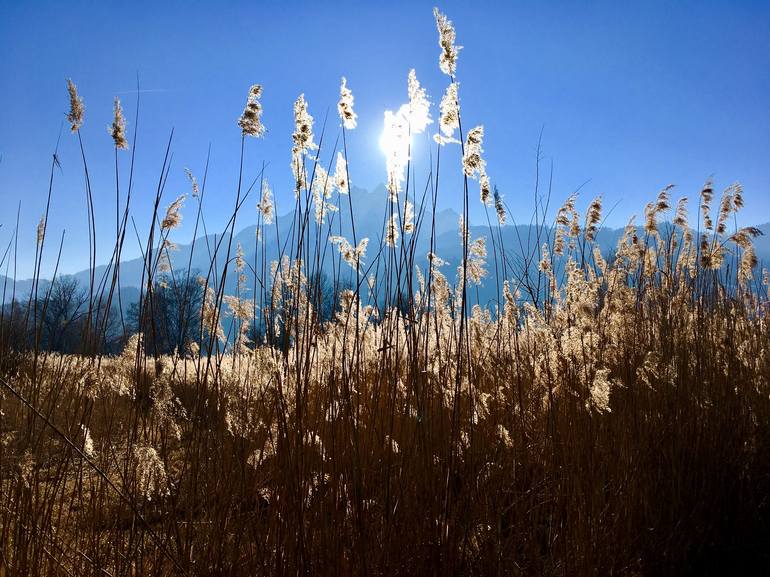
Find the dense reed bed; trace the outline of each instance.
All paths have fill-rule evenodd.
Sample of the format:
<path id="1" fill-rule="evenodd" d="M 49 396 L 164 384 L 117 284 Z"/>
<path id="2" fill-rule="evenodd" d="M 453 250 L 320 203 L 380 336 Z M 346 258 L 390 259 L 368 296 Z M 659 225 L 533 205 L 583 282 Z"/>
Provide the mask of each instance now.
<path id="1" fill-rule="evenodd" d="M 613 254 L 600 252 L 601 198 L 581 218 L 571 196 L 553 217 L 539 201 L 531 216 L 537 233 L 514 248 L 501 242 L 508 210 L 491 183 L 483 157 L 483 126 L 463 131 L 456 78 L 458 54 L 453 25 L 436 11 L 441 69 L 450 81 L 439 106 L 434 164 L 423 189 L 414 190 L 409 150 L 411 139 L 431 124 L 430 103 L 413 70 L 408 76 L 408 104 L 386 114 L 388 190 L 380 240 L 340 234 L 336 215 L 354 212 L 347 162 L 346 132 L 356 128 L 353 94 L 342 79 L 338 133 L 316 136 L 304 96 L 295 102 L 292 165 L 296 185 L 291 229 L 277 231 L 272 196 L 261 174 L 249 185 L 241 174 L 231 220 L 208 250 L 212 265 L 197 277 L 171 256 L 170 232 L 178 225 L 184 198 L 160 209 L 168 169 L 167 154 L 143 247 L 144 272 L 134 334 L 128 329 L 118 300 L 122 248 L 130 227 L 131 175 L 118 172 L 130 143 L 120 101 L 115 102 L 116 203 L 115 240 L 106 273 L 91 275 L 78 326 L 78 350 L 65 355 L 44 345 L 44 318 L 55 297 L 53 286 L 35 287 L 26 302 L 5 286 L 0 326 L 0 575 L 681 575 L 762 574 L 770 565 L 770 345 L 767 273 L 758 272 L 751 241 L 758 231 L 733 225 L 744 200 L 739 185 L 726 189 L 717 205 L 709 182 L 698 195 L 697 223 L 690 223 L 684 198 L 673 208 L 669 187 L 647 206 L 640 227 L 631 222 Z M 416 255 L 417 238 L 428 238 L 433 249 L 440 171 L 462 171 L 461 260 L 452 272 L 438 254 Z M 252 263 L 233 239 L 238 212 L 256 195 L 259 218 Z M 261 86 L 253 86 L 238 125 L 242 132 L 241 167 L 249 138 L 263 136 Z M 162 290 L 176 294 L 178 344 L 172 352 L 159 346 Z M 489 216 L 486 236 L 473 237 L 466 225 L 476 191 Z M 206 186 L 190 174 L 196 233 L 206 229 L 203 207 Z M 71 81 L 71 128 L 81 147 L 84 105 Z M 97 257 L 87 158 L 83 152 L 93 272 Z M 498 283 L 498 301 L 480 304 L 472 295 L 480 283 Z M 266 234 L 276 235 L 281 257 L 270 263 L 265 256 Z M 46 213 L 38 229 L 37 272 L 46 246 Z M 318 279 L 331 270 L 332 290 L 324 289 Z M 53 156 L 49 200 L 55 189 Z"/>

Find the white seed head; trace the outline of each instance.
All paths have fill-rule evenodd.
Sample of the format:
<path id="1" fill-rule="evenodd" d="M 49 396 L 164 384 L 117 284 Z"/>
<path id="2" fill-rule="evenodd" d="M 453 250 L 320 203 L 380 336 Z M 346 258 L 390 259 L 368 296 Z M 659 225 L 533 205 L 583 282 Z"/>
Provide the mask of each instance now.
<path id="1" fill-rule="evenodd" d="M 454 76 L 456 69 L 458 53 L 462 46 L 455 46 L 456 34 L 452 22 L 443 14 L 439 12 L 438 8 L 434 8 L 434 14 L 439 35 L 439 45 L 441 49 L 439 64 L 441 71 L 450 76 Z"/>
<path id="2" fill-rule="evenodd" d="M 460 142 L 454 138 L 454 132 L 459 126 L 459 113 L 458 84 L 453 81 L 447 88 L 439 104 L 440 116 L 439 126 L 441 131 L 433 137 L 439 144 L 456 143 Z"/>
<path id="3" fill-rule="evenodd" d="M 398 224 L 397 215 L 395 211 L 387 221 L 386 226 L 385 241 L 387 246 L 393 248 L 397 246 L 399 235 L 399 229 Z"/>
<path id="4" fill-rule="evenodd" d="M 71 126 L 71 131 L 74 132 L 78 131 L 82 125 L 84 118 L 84 106 L 83 99 L 78 94 L 76 85 L 72 82 L 71 78 L 67 80 L 67 85 L 70 101 L 70 110 L 67 115 L 67 119 Z"/>
<path id="5" fill-rule="evenodd" d="M 269 187 L 268 181 L 265 179 L 262 184 L 262 192 L 260 200 L 256 207 L 261 215 L 264 224 L 272 224 L 274 216 L 274 206 L 272 198 L 272 193 Z"/>
<path id="6" fill-rule="evenodd" d="M 478 126 L 473 128 L 468 132 L 464 149 L 463 162 L 463 168 L 465 175 L 471 178 L 477 178 L 481 175 L 485 175 L 485 162 L 482 157 L 483 148 L 482 147 L 484 132 L 483 126 Z"/>
<path id="7" fill-rule="evenodd" d="M 353 111 L 354 99 L 353 94 L 347 86 L 345 77 L 342 77 L 340 89 L 340 98 L 338 104 L 338 111 L 343 124 L 344 128 L 349 129 L 355 129 L 357 124 L 357 114 Z"/>
<path id="8" fill-rule="evenodd" d="M 161 230 L 171 230 L 176 228 L 181 224 L 182 216 L 180 211 L 186 196 L 184 194 L 180 196 L 168 206 L 166 213 L 161 223 Z"/>
<path id="9" fill-rule="evenodd" d="M 242 134 L 254 137 L 263 137 L 265 129 L 261 121 L 262 110 L 262 106 L 259 100 L 262 94 L 262 85 L 255 84 L 250 87 L 246 105 L 242 114 L 238 121 L 238 125 L 242 128 Z"/>
<path id="10" fill-rule="evenodd" d="M 347 164 L 344 156 L 342 152 L 338 152 L 336 161 L 334 177 L 334 184 L 340 194 L 349 194 L 349 187 L 347 169 Z"/>
<path id="11" fill-rule="evenodd" d="M 122 106 L 119 98 L 115 96 L 114 103 L 114 116 L 113 121 L 109 129 L 114 142 L 115 147 L 118 149 L 128 149 L 128 142 L 125 134 L 126 122 L 122 112 Z"/>

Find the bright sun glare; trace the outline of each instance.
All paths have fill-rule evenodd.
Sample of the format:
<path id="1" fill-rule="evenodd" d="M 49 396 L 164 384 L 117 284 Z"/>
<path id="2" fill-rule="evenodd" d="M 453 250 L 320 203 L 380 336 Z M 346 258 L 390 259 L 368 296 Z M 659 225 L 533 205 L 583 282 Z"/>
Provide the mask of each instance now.
<path id="1" fill-rule="evenodd" d="M 382 152 L 387 156 L 393 155 L 406 156 L 410 148 L 411 138 L 399 130 L 394 130 L 392 125 L 388 125 L 387 121 L 379 138 L 379 145 Z"/>

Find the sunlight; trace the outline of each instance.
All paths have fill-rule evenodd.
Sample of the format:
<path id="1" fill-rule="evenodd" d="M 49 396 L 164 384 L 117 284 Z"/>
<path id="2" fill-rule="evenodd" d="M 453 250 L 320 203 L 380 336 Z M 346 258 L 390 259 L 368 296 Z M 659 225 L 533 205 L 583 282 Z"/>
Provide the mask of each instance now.
<path id="1" fill-rule="evenodd" d="M 411 140 L 406 121 L 398 112 L 394 114 L 391 110 L 386 110 L 384 116 L 384 127 L 379 139 L 379 145 L 381 150 L 387 158 L 396 157 L 405 161 L 408 157 L 411 144 Z"/>
<path id="2" fill-rule="evenodd" d="M 380 137 L 380 147 L 385 156 L 388 179 L 387 187 L 391 200 L 395 199 L 401 188 L 401 184 L 405 177 L 405 169 L 409 158 L 411 142 L 411 135 L 408 118 L 405 113 L 406 104 L 396 112 L 388 110 L 384 111 L 384 122 L 383 131 Z"/>

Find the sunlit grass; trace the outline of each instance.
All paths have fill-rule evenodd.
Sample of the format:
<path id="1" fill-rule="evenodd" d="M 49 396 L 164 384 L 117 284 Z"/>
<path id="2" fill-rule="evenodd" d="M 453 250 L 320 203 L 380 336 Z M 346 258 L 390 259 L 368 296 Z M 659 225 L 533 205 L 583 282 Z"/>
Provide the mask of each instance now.
<path id="1" fill-rule="evenodd" d="M 140 240 L 144 264 L 140 300 L 129 323 L 118 300 L 121 254 L 126 235 L 140 237 L 130 216 L 132 189 L 116 190 L 115 242 L 105 274 L 94 276 L 97 221 L 89 204 L 91 276 L 71 324 L 49 326 L 50 311 L 78 293 L 62 284 L 40 285 L 39 267 L 46 244 L 47 213 L 40 221 L 33 292 L 26 301 L 4 296 L 0 324 L 0 575 L 251 575 L 266 574 L 445 575 L 660 575 L 751 574 L 769 563 L 770 363 L 767 272 L 759 273 L 752 245 L 757 229 L 730 227 L 744 203 L 740 185 L 727 188 L 716 207 L 710 181 L 698 194 L 697 222 L 690 222 L 685 198 L 673 210 L 670 187 L 645 207 L 643 225 L 630 223 L 612 255 L 599 251 L 602 199 L 596 198 L 581 217 L 570 197 L 553 217 L 540 205 L 533 208 L 533 235 L 513 247 L 502 242 L 507 211 L 486 170 L 482 125 L 462 129 L 454 27 L 437 11 L 441 69 L 448 77 L 435 124 L 435 155 L 425 190 L 412 189 L 411 137 L 432 127 L 431 106 L 413 71 L 407 77 L 409 103 L 386 115 L 382 144 L 388 178 L 380 238 L 363 238 L 356 231 L 345 134 L 356 127 L 353 94 L 343 77 L 338 106 L 340 126 L 318 135 L 304 95 L 296 100 L 291 168 L 295 185 L 293 221 L 288 231 L 274 227 L 275 202 L 263 173 L 252 183 L 243 177 L 244 156 L 254 153 L 248 137 L 263 137 L 261 85 L 252 85 L 238 126 L 243 140 L 233 217 L 213 241 L 204 236 L 211 266 L 197 274 L 175 259 L 170 235 L 186 211 L 196 231 L 205 230 L 205 187 L 189 172 L 191 192 L 162 208 L 167 152 L 148 229 Z M 436 206 L 444 171 L 463 177 L 462 213 L 457 230 L 463 258 L 450 266 L 435 251 Z M 236 218 L 247 199 L 259 208 L 251 263 L 234 237 Z M 70 123 L 82 150 L 84 103 L 70 81 Z M 117 158 L 130 145 L 120 104 L 116 101 L 112 134 Z M 493 212 L 481 237 L 467 226 L 472 201 Z M 478 303 L 473 290 L 483 282 L 500 285 L 496 302 Z M 267 261 L 266 235 L 275 235 L 280 257 Z M 75 334 L 73 350 L 51 344 L 64 334 Z M 351 237 L 340 234 L 342 213 L 351 216 Z M 417 238 L 429 239 L 430 254 L 417 254 Z"/>

